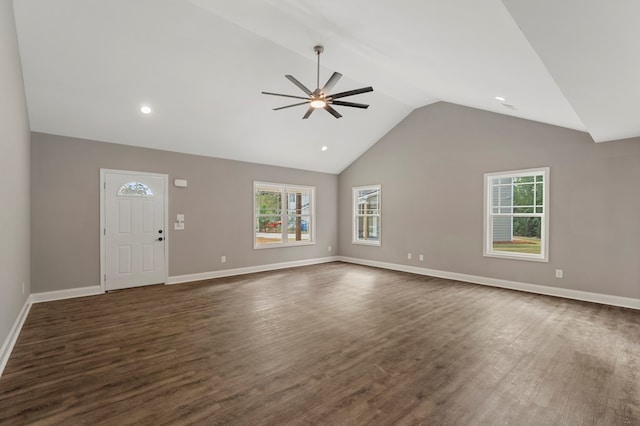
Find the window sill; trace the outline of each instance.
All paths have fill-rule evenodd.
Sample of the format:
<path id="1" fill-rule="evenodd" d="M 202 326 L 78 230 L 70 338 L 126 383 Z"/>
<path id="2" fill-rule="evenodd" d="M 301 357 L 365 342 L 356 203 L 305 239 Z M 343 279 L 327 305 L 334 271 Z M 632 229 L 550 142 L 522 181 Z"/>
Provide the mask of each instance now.
<path id="1" fill-rule="evenodd" d="M 357 241 L 352 241 L 352 244 L 357 245 L 376 246 L 381 246 L 381 242 L 379 241 L 361 241 L 355 240 Z"/>
<path id="2" fill-rule="evenodd" d="M 542 262 L 549 263 L 548 257 L 543 257 L 535 255 L 518 254 L 516 253 L 511 254 L 507 254 L 495 252 L 488 252 L 484 253 L 484 257 L 488 257 L 505 259 L 516 260 L 521 260 L 537 262 Z"/>
<path id="3" fill-rule="evenodd" d="M 254 249 L 258 250 L 276 248 L 281 248 L 292 247 L 305 246 L 316 245 L 315 241 L 313 242 L 308 242 L 286 243 L 277 243 L 269 244 L 255 245 L 254 243 Z"/>

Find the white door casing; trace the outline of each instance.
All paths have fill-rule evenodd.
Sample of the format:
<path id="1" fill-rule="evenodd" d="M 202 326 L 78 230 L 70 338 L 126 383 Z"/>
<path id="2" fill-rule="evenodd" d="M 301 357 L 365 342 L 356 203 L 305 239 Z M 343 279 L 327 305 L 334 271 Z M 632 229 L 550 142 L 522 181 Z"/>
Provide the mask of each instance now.
<path id="1" fill-rule="evenodd" d="M 102 169 L 101 175 L 101 286 L 104 291 L 162 283 L 166 283 L 167 277 L 167 185 L 168 179 L 167 175 Z"/>

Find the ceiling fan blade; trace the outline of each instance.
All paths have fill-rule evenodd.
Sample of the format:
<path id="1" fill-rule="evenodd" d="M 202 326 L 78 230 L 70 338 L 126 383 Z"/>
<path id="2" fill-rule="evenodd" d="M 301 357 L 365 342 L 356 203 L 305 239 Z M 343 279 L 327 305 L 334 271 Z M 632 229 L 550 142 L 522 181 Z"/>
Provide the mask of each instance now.
<path id="1" fill-rule="evenodd" d="M 327 97 L 331 99 L 335 99 L 350 96 L 359 94 L 373 91 L 373 87 L 367 87 L 359 89 L 358 89 L 342 92 L 335 94 L 327 96 Z"/>
<path id="2" fill-rule="evenodd" d="M 263 90 L 262 94 L 269 95 L 285 97 L 299 99 L 309 99 L 305 97 L 291 95 L 268 92 L 264 92 Z"/>
<path id="3" fill-rule="evenodd" d="M 339 118 L 343 116 L 337 111 L 329 105 L 328 104 L 323 108 L 326 110 L 336 118 L 338 119 Z"/>
<path id="4" fill-rule="evenodd" d="M 321 92 L 326 94 L 327 92 L 331 90 L 340 79 L 342 77 L 342 73 L 334 72 L 321 90 Z"/>
<path id="5" fill-rule="evenodd" d="M 305 93 L 310 96 L 312 95 L 312 91 L 310 90 L 300 82 L 294 77 L 291 75 L 285 75 L 285 77 L 298 87 Z"/>
<path id="6" fill-rule="evenodd" d="M 330 101 L 328 102 L 334 105 L 352 107 L 366 109 L 370 106 L 366 104 L 365 104 L 349 102 L 336 100 L 337 101 Z"/>
<path id="7" fill-rule="evenodd" d="M 302 118 L 304 119 L 308 119 L 315 109 L 316 108 L 310 107 L 309 108 L 306 112 Z"/>
<path id="8" fill-rule="evenodd" d="M 303 102 L 289 105 L 275 108 L 273 109 L 274 111 L 288 108 L 301 105 L 307 104 L 311 101 L 305 101 L 307 102 Z"/>

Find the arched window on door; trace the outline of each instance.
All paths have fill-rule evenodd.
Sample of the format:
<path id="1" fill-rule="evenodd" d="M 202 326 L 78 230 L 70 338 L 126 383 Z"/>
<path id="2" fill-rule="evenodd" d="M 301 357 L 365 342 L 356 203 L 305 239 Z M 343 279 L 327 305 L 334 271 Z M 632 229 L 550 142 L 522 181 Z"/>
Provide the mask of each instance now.
<path id="1" fill-rule="evenodd" d="M 147 197 L 152 197 L 154 194 L 150 187 L 143 183 L 137 182 L 130 182 L 121 186 L 117 193 L 118 196 L 124 196 Z"/>

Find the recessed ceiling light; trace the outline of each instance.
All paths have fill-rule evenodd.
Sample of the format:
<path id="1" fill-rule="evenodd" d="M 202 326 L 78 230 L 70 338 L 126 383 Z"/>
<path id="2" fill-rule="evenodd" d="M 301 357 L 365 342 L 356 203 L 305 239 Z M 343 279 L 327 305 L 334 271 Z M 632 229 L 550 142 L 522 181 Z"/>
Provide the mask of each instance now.
<path id="1" fill-rule="evenodd" d="M 501 96 L 496 96 L 495 99 L 501 102 L 507 101 L 506 100 L 506 98 Z"/>
<path id="2" fill-rule="evenodd" d="M 321 149 L 323 151 L 327 151 L 328 149 L 328 147 L 326 146 L 322 146 Z"/>
<path id="3" fill-rule="evenodd" d="M 146 105 L 145 105 L 141 107 L 140 110 L 143 114 L 150 114 L 152 111 L 151 107 Z"/>

